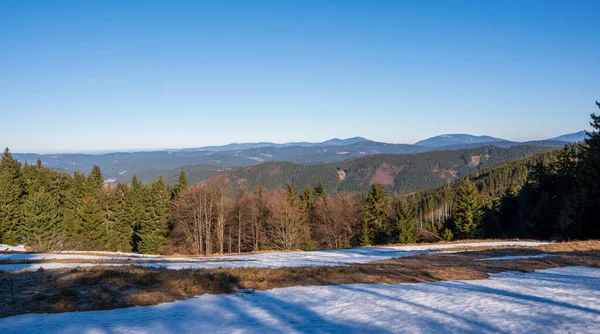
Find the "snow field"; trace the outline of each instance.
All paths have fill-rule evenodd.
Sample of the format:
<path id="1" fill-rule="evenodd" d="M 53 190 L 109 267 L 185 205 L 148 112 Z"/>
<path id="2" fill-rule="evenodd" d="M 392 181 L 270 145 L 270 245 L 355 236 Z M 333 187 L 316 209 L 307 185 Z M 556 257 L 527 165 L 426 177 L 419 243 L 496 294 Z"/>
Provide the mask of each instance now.
<path id="1" fill-rule="evenodd" d="M 354 284 L 333 286 L 297 287 L 258 291 L 253 294 L 204 295 L 186 300 L 152 306 L 112 310 L 55 314 L 30 314 L 0 319 L 1 333 L 176 333 L 339 333 L 533 333 L 600 333 L 600 269 L 584 267 L 567 267 L 536 271 L 531 273 L 508 272 L 493 275 L 487 280 L 405 284 Z"/>

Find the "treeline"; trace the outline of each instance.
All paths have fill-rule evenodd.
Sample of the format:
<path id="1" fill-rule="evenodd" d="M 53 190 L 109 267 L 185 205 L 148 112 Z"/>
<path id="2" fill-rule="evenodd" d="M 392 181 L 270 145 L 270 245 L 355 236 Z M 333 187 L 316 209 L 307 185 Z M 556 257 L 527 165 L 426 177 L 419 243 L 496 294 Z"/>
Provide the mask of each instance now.
<path id="1" fill-rule="evenodd" d="M 35 165 L 21 164 L 5 149 L 0 165 L 0 241 L 9 244 L 23 243 L 37 250 L 53 250 L 64 249 L 205 254 L 269 250 L 328 249 L 395 243 L 493 237 L 525 237 L 547 239 L 583 239 L 600 237 L 600 117 L 592 114 L 592 125 L 594 129 L 584 143 L 483 169 L 467 177 L 450 182 L 441 187 L 417 193 L 398 195 L 382 184 L 371 184 L 367 193 L 330 193 L 322 182 L 298 190 L 293 183 L 269 189 L 260 185 L 250 188 L 238 185 L 239 180 L 218 176 L 190 187 L 185 172 L 180 172 L 178 182 L 171 188 L 160 177 L 147 186 L 134 177 L 130 184 L 105 185 L 99 166 L 95 166 L 87 176 L 77 172 L 72 176 L 46 168 L 38 161 Z M 474 160 L 472 155 L 464 155 L 465 162 Z M 266 171 L 264 178 L 274 175 Z"/>
<path id="2" fill-rule="evenodd" d="M 0 162 L 0 242 L 8 244 L 25 244 L 36 250 L 56 250 L 63 249 L 84 250 L 137 251 L 145 253 L 156 253 L 167 241 L 169 226 L 170 204 L 172 195 L 177 189 L 168 190 L 161 178 L 149 185 L 144 185 L 134 177 L 131 184 L 119 184 L 114 187 L 105 187 L 100 168 L 95 166 L 87 176 L 77 172 L 72 176 L 43 167 L 40 160 L 34 165 L 22 165 L 12 157 L 6 148 Z"/>
<path id="3" fill-rule="evenodd" d="M 570 239 L 600 238 L 600 118 L 592 113 L 591 125 L 595 131 L 585 133 L 588 137 L 585 142 L 566 146 L 559 150 L 505 163 L 497 167 L 485 169 L 443 187 L 429 190 L 409 196 L 409 200 L 417 207 L 418 213 L 417 224 L 427 230 L 443 237 L 439 231 L 451 231 L 458 237 L 512 237 L 565 240 Z"/>

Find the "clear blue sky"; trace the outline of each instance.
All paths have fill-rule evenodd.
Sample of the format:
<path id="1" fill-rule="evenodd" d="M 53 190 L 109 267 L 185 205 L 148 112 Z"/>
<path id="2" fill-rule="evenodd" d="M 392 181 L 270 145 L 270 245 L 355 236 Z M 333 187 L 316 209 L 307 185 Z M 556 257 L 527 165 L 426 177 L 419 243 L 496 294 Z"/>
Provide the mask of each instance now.
<path id="1" fill-rule="evenodd" d="M 250 1 L 61 1 L 5 0 L 0 2 L 0 144 L 16 152 L 61 152 L 190 147 L 250 141 L 319 141 L 334 137 L 362 136 L 385 142 L 408 143 L 443 133 L 485 134 L 515 140 L 541 139 L 587 128 L 589 114 L 598 111 L 593 102 L 600 96 L 600 1 L 371 1 Z"/>

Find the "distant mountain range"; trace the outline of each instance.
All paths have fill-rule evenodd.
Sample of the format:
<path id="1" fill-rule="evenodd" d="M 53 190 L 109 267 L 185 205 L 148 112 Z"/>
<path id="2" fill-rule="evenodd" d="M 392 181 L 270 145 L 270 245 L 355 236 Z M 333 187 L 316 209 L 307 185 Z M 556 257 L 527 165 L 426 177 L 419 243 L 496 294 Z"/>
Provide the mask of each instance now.
<path id="1" fill-rule="evenodd" d="M 380 145 L 399 145 L 405 148 L 409 146 L 416 146 L 421 147 L 413 151 L 426 151 L 433 148 L 451 149 L 473 147 L 485 145 L 496 144 L 506 147 L 523 144 L 529 145 L 553 146 L 558 145 L 562 146 L 564 141 L 569 143 L 582 141 L 586 138 L 583 130 L 575 133 L 567 134 L 552 138 L 542 140 L 523 142 L 510 141 L 505 139 L 492 137 L 483 135 L 479 136 L 467 134 L 444 134 L 419 141 L 414 144 L 393 144 L 377 142 L 361 137 L 355 137 L 344 139 L 335 138 L 321 142 L 299 142 L 277 143 L 267 142 L 245 143 L 235 143 L 219 146 L 208 146 L 193 148 L 178 149 L 166 150 L 172 152 L 184 152 L 205 151 L 214 152 L 239 151 L 262 148 L 313 147 L 342 146 L 346 146 L 364 142 Z"/>
<path id="2" fill-rule="evenodd" d="M 434 137 L 412 144 L 394 144 L 372 141 L 362 137 L 356 137 L 345 139 L 333 139 L 318 143 L 302 142 L 295 142 L 280 144 L 266 142 L 256 143 L 237 143 L 220 146 L 212 146 L 184 149 L 126 153 L 122 152 L 96 155 L 90 154 L 13 154 L 19 161 L 34 163 L 39 157 L 45 166 L 70 173 L 77 171 L 87 173 L 95 164 L 100 166 L 106 179 L 119 180 L 130 180 L 132 176 L 141 170 L 156 170 L 179 169 L 185 166 L 201 165 L 212 166 L 217 170 L 223 167 L 235 167 L 252 166 L 267 162 L 283 161 L 309 165 L 341 161 L 378 154 L 403 154 L 445 150 L 467 149 L 492 145 L 503 148 L 525 145 L 550 148 L 559 147 L 569 143 L 583 140 L 585 135 L 582 131 L 545 140 L 526 142 L 515 142 L 487 136 L 476 136 L 465 134 L 447 134 Z"/>
<path id="3" fill-rule="evenodd" d="M 587 137 L 584 131 L 580 131 L 575 133 L 562 135 L 554 138 L 548 139 L 551 140 L 557 141 L 574 142 L 579 142 L 583 141 Z"/>
<path id="4" fill-rule="evenodd" d="M 314 147 L 337 146 L 344 146 L 354 144 L 360 142 L 369 141 L 368 139 L 361 137 L 352 137 L 354 138 L 341 139 L 335 138 L 322 142 L 313 143 L 309 142 L 292 142 L 280 144 L 269 142 L 245 143 L 235 143 L 219 146 L 208 146 L 195 148 L 175 149 L 168 151 L 179 152 L 206 151 L 219 152 L 237 150 L 243 150 L 270 147 L 276 148 L 291 147 Z"/>

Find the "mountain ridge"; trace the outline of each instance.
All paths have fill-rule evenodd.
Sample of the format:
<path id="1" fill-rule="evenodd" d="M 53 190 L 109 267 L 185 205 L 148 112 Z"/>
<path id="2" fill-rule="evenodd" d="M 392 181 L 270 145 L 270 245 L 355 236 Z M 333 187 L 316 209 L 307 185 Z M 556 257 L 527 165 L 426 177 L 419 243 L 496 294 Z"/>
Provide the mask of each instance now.
<path id="1" fill-rule="evenodd" d="M 230 167 L 251 166 L 270 161 L 286 161 L 308 165 L 340 161 L 377 154 L 403 154 L 427 152 L 432 151 L 465 149 L 491 145 L 506 148 L 522 145 L 546 147 L 563 147 L 569 141 L 549 140 L 533 141 L 524 143 L 508 141 L 486 136 L 474 136 L 477 140 L 467 137 L 460 140 L 452 139 L 449 145 L 447 141 L 428 146 L 409 144 L 396 144 L 372 141 L 362 137 L 355 137 L 343 139 L 335 138 L 320 143 L 294 142 L 272 146 L 268 142 L 232 144 L 216 149 L 206 146 L 204 150 L 192 149 L 111 153 L 99 154 L 30 154 L 12 153 L 21 161 L 33 164 L 39 157 L 44 165 L 53 169 L 72 173 L 76 171 L 86 173 L 95 165 L 100 165 L 106 179 L 118 179 L 129 178 L 139 170 L 148 169 L 166 169 L 201 164 L 219 167 Z M 578 138 L 576 133 L 561 136 L 556 138 Z M 234 150 L 232 145 L 243 145 Z M 493 142 L 480 142 L 492 138 Z"/>

